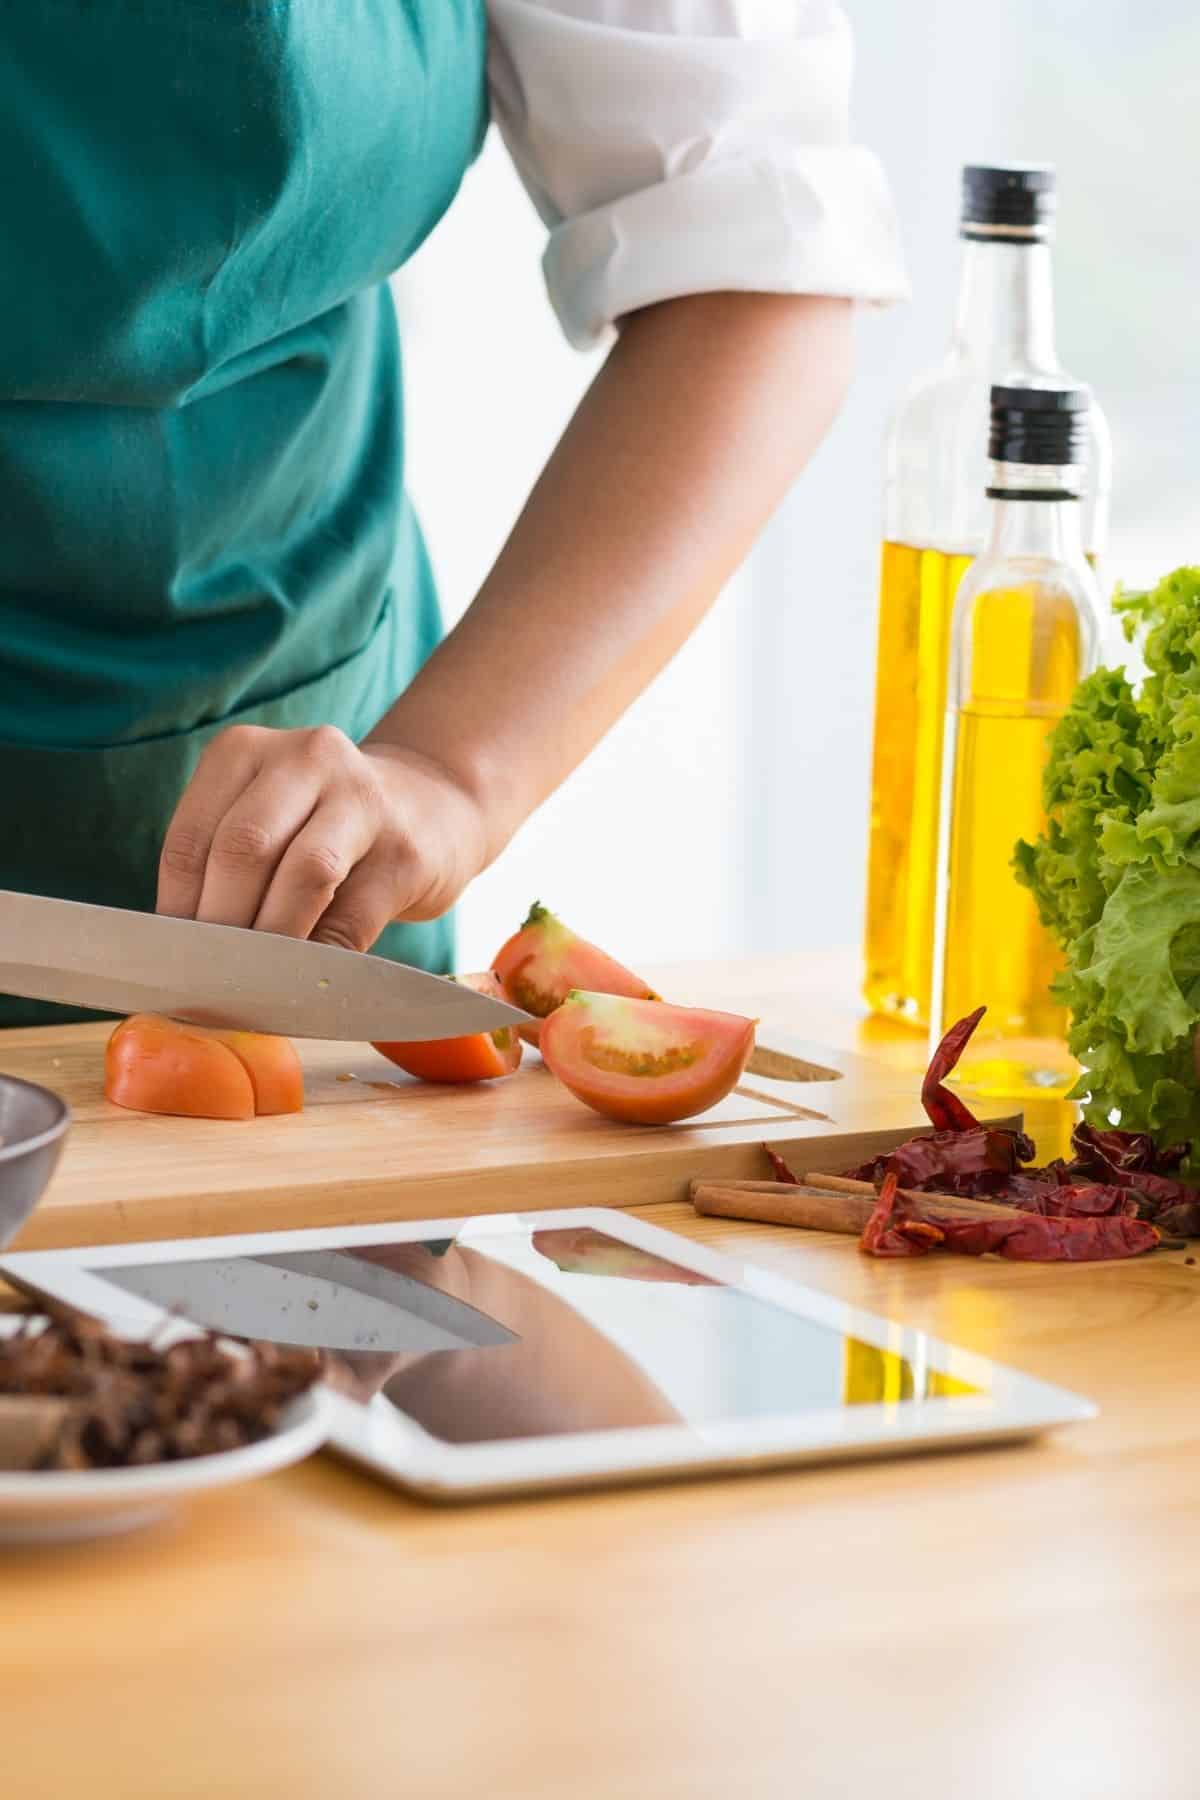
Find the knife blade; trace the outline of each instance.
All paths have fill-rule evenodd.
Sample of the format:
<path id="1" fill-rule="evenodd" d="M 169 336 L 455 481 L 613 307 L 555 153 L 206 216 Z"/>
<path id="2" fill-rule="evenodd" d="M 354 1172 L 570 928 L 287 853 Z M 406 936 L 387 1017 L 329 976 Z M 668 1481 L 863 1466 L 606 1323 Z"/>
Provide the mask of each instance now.
<path id="1" fill-rule="evenodd" d="M 516 1334 L 463 1301 L 401 1273 L 339 1250 L 289 1254 L 216 1258 L 106 1268 L 108 1281 L 201 1327 L 241 1337 L 333 1351 L 397 1354 L 498 1346 L 516 1341 Z"/>
<path id="2" fill-rule="evenodd" d="M 529 1017 L 516 1008 L 440 976 L 374 956 L 257 931 L 0 890 L 0 992 L 110 1013 L 155 1012 L 194 1024 L 344 1041 L 431 1041 L 521 1025 Z"/>

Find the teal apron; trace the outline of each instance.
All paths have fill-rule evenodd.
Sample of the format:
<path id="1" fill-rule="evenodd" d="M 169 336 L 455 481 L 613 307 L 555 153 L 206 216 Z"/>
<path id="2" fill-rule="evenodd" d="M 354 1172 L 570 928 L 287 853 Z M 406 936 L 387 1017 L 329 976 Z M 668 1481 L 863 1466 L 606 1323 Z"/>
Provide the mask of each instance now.
<path id="1" fill-rule="evenodd" d="M 162 836 L 205 742 L 234 721 L 289 728 L 331 721 L 359 739 L 389 707 L 438 640 L 438 605 L 419 530 L 404 494 L 400 351 L 387 277 L 415 251 L 448 206 L 486 128 L 484 0 L 0 0 L 0 886 L 151 910 Z M 451 922 L 389 927 L 378 951 L 437 970 L 451 967 Z M 0 1025 L 67 1016 L 59 1010 L 0 998 Z"/>

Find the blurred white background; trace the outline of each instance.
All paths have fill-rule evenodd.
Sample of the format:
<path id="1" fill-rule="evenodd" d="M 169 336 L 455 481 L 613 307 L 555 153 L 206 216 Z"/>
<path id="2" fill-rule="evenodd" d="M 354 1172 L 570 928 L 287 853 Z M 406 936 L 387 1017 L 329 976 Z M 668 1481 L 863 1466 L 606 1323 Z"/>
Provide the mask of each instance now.
<path id="1" fill-rule="evenodd" d="M 1152 15 L 1121 0 L 906 0 L 849 0 L 857 40 L 856 135 L 884 158 L 901 214 L 915 291 L 911 304 L 860 319 L 858 380 L 840 422 L 749 560 L 684 653 L 467 896 L 460 913 L 460 967 L 482 967 L 536 897 L 630 962 L 844 944 L 859 938 L 863 891 L 882 445 L 889 414 L 910 377 L 942 355 L 948 335 L 957 275 L 958 170 L 965 161 L 1054 161 L 1059 171 L 1058 346 L 1065 367 L 1097 389 L 1115 433 L 1111 577 L 1139 583 L 1200 555 L 1200 356 L 1194 323 L 1200 264 L 1194 237 L 1194 184 L 1200 164 L 1200 15 L 1190 0 L 1160 0 Z M 545 236 L 493 133 L 454 208 L 397 285 L 406 338 L 410 475 L 451 620 L 468 604 L 596 363 L 567 349 L 545 300 L 538 265 Z"/>

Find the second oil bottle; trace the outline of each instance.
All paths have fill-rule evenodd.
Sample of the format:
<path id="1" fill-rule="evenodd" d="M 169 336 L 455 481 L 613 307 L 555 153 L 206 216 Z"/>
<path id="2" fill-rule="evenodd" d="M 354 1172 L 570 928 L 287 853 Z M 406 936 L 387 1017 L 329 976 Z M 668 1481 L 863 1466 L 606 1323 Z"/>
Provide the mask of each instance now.
<path id="1" fill-rule="evenodd" d="M 931 1014 L 943 737 L 951 619 L 959 580 L 986 540 L 988 399 L 991 386 L 1068 382 L 1055 351 L 1051 247 L 1055 209 L 1055 172 L 1045 166 L 972 167 L 964 168 L 960 233 L 964 243 L 958 302 L 950 349 L 941 365 L 915 384 L 899 410 L 888 444 L 878 637 L 864 988 L 871 1009 L 927 1029 Z M 1106 422 L 1092 400 L 1082 516 L 1083 544 L 1093 566 L 1104 550 L 1112 454 Z"/>

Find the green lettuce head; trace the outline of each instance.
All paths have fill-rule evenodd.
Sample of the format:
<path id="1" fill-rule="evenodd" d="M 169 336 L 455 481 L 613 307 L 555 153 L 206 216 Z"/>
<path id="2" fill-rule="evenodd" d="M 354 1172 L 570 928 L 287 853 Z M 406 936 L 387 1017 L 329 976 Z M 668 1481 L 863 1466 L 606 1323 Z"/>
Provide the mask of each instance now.
<path id="1" fill-rule="evenodd" d="M 1147 592 L 1117 596 L 1127 638 L 1139 640 L 1148 673 L 1136 692 L 1123 672 L 1102 668 L 1082 682 L 1052 739 L 1044 788 L 1048 825 L 1036 844 L 1019 843 L 1013 860 L 1018 879 L 1033 891 L 1041 917 L 1062 946 L 1068 965 L 1056 988 L 1071 1010 L 1070 1046 L 1086 1071 L 1076 1090 L 1093 1125 L 1115 1120 L 1123 1129 L 1151 1132 L 1160 1144 L 1185 1140 L 1192 1144 L 1191 1173 L 1200 1172 L 1200 1094 L 1192 1041 L 1200 1022 L 1200 567 L 1184 567 Z"/>

